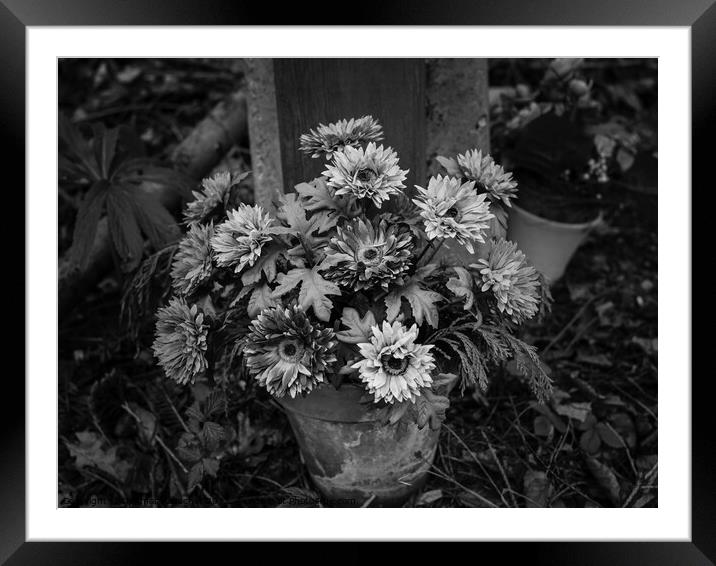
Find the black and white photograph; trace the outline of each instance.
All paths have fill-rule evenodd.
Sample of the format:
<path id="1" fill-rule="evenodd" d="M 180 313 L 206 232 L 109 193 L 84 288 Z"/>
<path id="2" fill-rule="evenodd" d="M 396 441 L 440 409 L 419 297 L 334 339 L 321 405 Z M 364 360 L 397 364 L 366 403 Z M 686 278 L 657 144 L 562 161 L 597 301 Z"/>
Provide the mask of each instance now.
<path id="1" fill-rule="evenodd" d="M 558 566 L 713 565 L 714 473 L 712 380 L 693 364 L 692 352 L 708 352 L 704 332 L 692 332 L 692 265 L 708 266 L 709 252 L 693 254 L 691 245 L 708 246 L 709 237 L 691 238 L 708 207 L 692 207 L 693 187 L 708 187 L 714 100 L 716 9 L 712 0 L 577 0 L 536 4 L 516 0 L 474 3 L 351 5 L 351 21 L 340 24 L 336 6 L 273 6 L 221 0 L 172 2 L 0 0 L 0 129 L 5 143 L 6 224 L 24 215 L 26 229 L 6 235 L 8 251 L 25 249 L 24 271 L 8 258 L 7 279 L 24 283 L 24 327 L 10 309 L 3 310 L 10 336 L 25 335 L 24 381 L 6 370 L 0 491 L 0 564 L 114 565 L 205 561 L 217 543 L 263 543 L 275 559 L 295 559 L 308 542 L 330 543 L 319 555 L 354 563 L 374 562 L 390 542 L 470 542 L 479 560 Z M 421 562 L 450 559 L 443 545 L 418 545 Z M 21 304 L 10 292 L 6 307 Z M 709 304 L 695 301 L 697 316 Z"/>
<path id="2" fill-rule="evenodd" d="M 659 63 L 657 58 L 96 58 L 58 59 L 58 507 L 327 507 L 642 508 L 659 507 L 657 199 Z"/>

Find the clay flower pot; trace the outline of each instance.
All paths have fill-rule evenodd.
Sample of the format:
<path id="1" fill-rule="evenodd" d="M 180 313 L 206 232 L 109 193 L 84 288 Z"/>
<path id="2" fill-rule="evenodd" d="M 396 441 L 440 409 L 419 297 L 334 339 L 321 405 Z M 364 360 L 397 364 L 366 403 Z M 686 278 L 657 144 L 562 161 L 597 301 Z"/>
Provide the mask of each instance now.
<path id="1" fill-rule="evenodd" d="M 283 398 L 278 401 L 285 411 L 298 442 L 307 469 L 317 488 L 329 504 L 342 507 L 359 506 L 373 496 L 376 504 L 400 506 L 424 484 L 437 449 L 439 430 L 431 430 L 429 426 L 419 429 L 415 421 L 413 407 L 395 424 L 384 423 L 372 405 L 359 402 L 366 389 L 345 383 L 337 390 L 327 384 L 303 398 Z"/>
<path id="2" fill-rule="evenodd" d="M 520 250 L 524 252 L 529 262 L 551 282 L 555 282 L 563 275 L 567 265 L 577 249 L 585 239 L 589 232 L 602 222 L 602 214 L 593 220 L 585 223 L 566 223 L 549 220 L 536 215 L 521 208 L 513 203 L 511 207 L 508 226 L 507 239 L 517 243 Z"/>

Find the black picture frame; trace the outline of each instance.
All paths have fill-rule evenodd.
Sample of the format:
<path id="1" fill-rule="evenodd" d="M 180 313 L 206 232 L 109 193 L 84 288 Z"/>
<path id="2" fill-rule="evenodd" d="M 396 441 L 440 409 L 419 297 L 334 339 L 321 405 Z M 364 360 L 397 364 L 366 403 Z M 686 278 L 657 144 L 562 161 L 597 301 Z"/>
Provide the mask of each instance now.
<path id="1" fill-rule="evenodd" d="M 692 186 L 713 186 L 709 137 L 714 130 L 716 83 L 716 7 L 711 0 L 565 0 L 545 2 L 530 0 L 469 0 L 413 3 L 383 0 L 379 4 L 366 0 L 358 10 L 347 9 L 350 21 L 330 21 L 325 24 L 451 25 L 688 26 L 692 32 Z M 5 138 L 3 157 L 6 188 L 5 210 L 24 219 L 33 212 L 25 209 L 24 199 L 25 169 L 8 165 L 22 163 L 25 146 L 25 39 L 27 26 L 104 25 L 209 25 L 316 24 L 317 14 L 336 15 L 322 3 L 309 8 L 302 2 L 276 9 L 266 3 L 231 0 L 154 0 L 0 0 L 0 135 Z M 676 565 L 713 564 L 716 559 L 716 450 L 712 434 L 716 427 L 716 412 L 712 408 L 712 373 L 705 371 L 692 378 L 692 542 L 480 543 L 470 559 L 488 563 L 528 560 L 530 564 L 672 564 Z M 0 413 L 3 437 L 0 455 L 0 560 L 10 564 L 121 564 L 154 562 L 159 555 L 164 562 L 170 562 L 172 553 L 181 552 L 182 562 L 209 559 L 206 548 L 186 544 L 179 546 L 168 543 L 125 543 L 25 542 L 25 427 L 24 386 L 16 372 L 6 372 L 3 391 L 4 405 Z M 357 563 L 372 560 L 385 551 L 370 542 L 347 554 L 343 548 L 322 555 Z M 273 558 L 292 557 L 299 552 L 292 543 L 271 548 Z M 14 335 L 26 336 L 18 322 L 8 323 L 10 309 L 4 309 L 6 328 Z M 694 333 L 695 351 L 705 351 L 707 333 Z M 25 287 L 24 270 L 15 266 L 14 271 Z M 687 380 L 692 376 L 667 376 L 663 378 Z M 422 562 L 430 556 L 421 548 Z"/>

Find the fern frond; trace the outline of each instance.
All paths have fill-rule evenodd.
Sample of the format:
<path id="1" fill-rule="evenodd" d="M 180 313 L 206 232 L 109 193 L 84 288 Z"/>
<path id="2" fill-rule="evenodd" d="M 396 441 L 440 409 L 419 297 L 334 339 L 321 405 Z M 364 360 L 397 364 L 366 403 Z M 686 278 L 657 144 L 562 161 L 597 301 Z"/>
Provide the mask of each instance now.
<path id="1" fill-rule="evenodd" d="M 167 297 L 171 291 L 170 276 L 172 261 L 178 245 L 170 245 L 154 253 L 143 261 L 126 285 L 121 301 L 120 319 L 129 330 L 133 338 L 138 334 L 138 322 L 142 320 L 147 313 L 154 312 L 156 305 Z"/>

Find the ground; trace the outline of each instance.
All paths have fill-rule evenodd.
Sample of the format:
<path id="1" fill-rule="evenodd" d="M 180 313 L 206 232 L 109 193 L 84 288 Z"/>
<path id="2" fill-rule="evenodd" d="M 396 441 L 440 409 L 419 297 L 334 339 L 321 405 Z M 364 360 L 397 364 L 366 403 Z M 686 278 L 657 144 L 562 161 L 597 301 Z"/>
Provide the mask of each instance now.
<path id="1" fill-rule="evenodd" d="M 571 262 L 564 278 L 553 285 L 554 306 L 549 318 L 525 326 L 523 339 L 536 345 L 550 369 L 556 392 L 550 404 L 538 406 L 527 387 L 509 365 L 494 371 L 488 392 L 453 397 L 427 484 L 406 506 L 455 506 L 652 507 L 657 505 L 657 196 L 621 188 L 604 190 L 605 224 L 590 235 Z M 59 321 L 59 504 L 69 506 L 142 505 L 207 506 L 278 506 L 297 496 L 316 497 L 300 459 L 297 446 L 284 415 L 263 390 L 229 391 L 227 414 L 236 415 L 232 436 L 222 444 L 220 466 L 214 470 L 206 459 L 197 478 L 186 468 L 191 449 L 181 438 L 189 423 L 189 393 L 166 380 L 151 354 L 152 326 L 147 323 L 135 337 L 119 321 L 123 278 L 113 272 L 73 312 Z M 151 154 L 163 157 L 223 94 L 236 87 L 237 66 L 225 62 L 144 60 L 123 62 L 77 61 L 61 65 L 60 108 L 78 122 L 102 118 L 109 125 L 128 122 L 143 137 Z M 67 249 L 71 235 L 76 194 L 60 192 L 60 255 Z"/>

